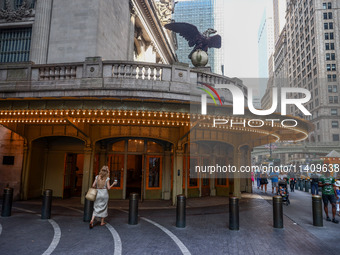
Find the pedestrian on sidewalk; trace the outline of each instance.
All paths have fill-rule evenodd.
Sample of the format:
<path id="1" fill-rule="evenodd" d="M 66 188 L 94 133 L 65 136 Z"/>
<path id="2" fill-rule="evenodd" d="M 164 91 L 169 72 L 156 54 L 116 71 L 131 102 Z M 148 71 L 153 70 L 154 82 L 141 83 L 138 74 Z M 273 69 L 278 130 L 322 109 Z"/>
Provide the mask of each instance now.
<path id="1" fill-rule="evenodd" d="M 278 172 L 273 170 L 270 174 L 270 176 L 272 183 L 272 193 L 274 193 L 274 187 L 275 189 L 275 194 L 279 193 L 278 192 Z"/>
<path id="2" fill-rule="evenodd" d="M 339 221 L 335 219 L 336 211 L 336 203 L 339 198 L 336 192 L 335 179 L 331 176 L 329 171 L 325 172 L 325 176 L 321 177 L 319 182 L 319 186 L 322 187 L 322 197 L 324 205 L 324 210 L 327 218 L 326 219 L 327 221 L 331 221 L 335 223 L 339 223 Z M 329 217 L 328 210 L 328 201 L 331 203 L 332 207 L 332 213 L 333 217 L 332 221 Z"/>
<path id="3" fill-rule="evenodd" d="M 259 171 L 256 172 L 257 187 L 259 189 L 261 185 L 260 182 L 261 178 L 260 175 L 261 177 L 261 172 Z"/>
<path id="4" fill-rule="evenodd" d="M 340 215 L 340 181 L 336 181 L 335 183 L 336 189 L 336 193 L 338 197 L 336 205 L 337 209 L 337 213 L 339 217 Z"/>
<path id="5" fill-rule="evenodd" d="M 117 184 L 117 183 L 116 179 L 111 186 L 110 184 L 109 171 L 109 167 L 107 166 L 103 166 L 100 171 L 99 173 L 100 174 L 95 177 L 95 181 L 93 183 L 92 187 L 97 189 L 97 194 L 96 198 L 94 202 L 94 209 L 91 221 L 89 226 L 91 230 L 93 227 L 95 217 L 100 217 L 101 221 L 100 225 L 103 226 L 106 224 L 104 220 L 108 215 L 107 209 L 108 207 L 108 203 L 109 197 L 108 192 L 113 186 Z"/>
<path id="6" fill-rule="evenodd" d="M 263 191 L 263 186 L 265 189 L 265 193 L 267 193 L 267 188 L 268 180 L 267 178 L 268 176 L 266 172 L 263 172 L 260 177 L 261 191 Z"/>
<path id="7" fill-rule="evenodd" d="M 296 181 L 295 176 L 292 176 L 289 180 L 290 188 L 291 192 L 294 192 L 295 188 L 295 185 Z"/>
<path id="8" fill-rule="evenodd" d="M 319 182 L 319 178 L 317 174 L 315 173 L 314 172 L 311 176 L 311 191 L 312 195 L 318 195 L 318 194 L 319 185 L 318 187 Z"/>

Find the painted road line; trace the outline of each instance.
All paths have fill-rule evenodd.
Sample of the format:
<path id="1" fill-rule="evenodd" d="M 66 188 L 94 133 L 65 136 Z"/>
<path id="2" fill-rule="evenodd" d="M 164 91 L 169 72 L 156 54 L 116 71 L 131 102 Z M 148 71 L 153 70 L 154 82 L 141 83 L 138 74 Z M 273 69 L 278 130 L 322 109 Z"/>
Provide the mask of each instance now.
<path id="1" fill-rule="evenodd" d="M 61 207 L 75 211 L 82 214 L 83 212 L 83 211 L 78 209 L 66 206 L 59 206 Z"/>
<path id="2" fill-rule="evenodd" d="M 60 241 L 61 237 L 61 231 L 59 226 L 54 220 L 50 219 L 48 219 L 48 221 L 52 226 L 54 230 L 54 236 L 52 241 L 48 248 L 43 254 L 44 255 L 50 255 L 56 248 Z M 40 217 L 42 215 L 33 211 L 19 208 L 17 207 L 13 207 L 14 209 L 26 212 L 35 214 Z"/>
<path id="3" fill-rule="evenodd" d="M 16 207 L 13 207 L 13 209 L 14 209 L 25 212 L 29 213 L 36 214 L 39 216 L 41 214 L 37 214 L 36 212 L 29 210 Z"/>
<path id="4" fill-rule="evenodd" d="M 150 223 L 159 228 L 169 236 L 176 244 L 184 255 L 191 255 L 190 251 L 187 248 L 179 239 L 176 235 L 174 235 L 171 231 L 157 223 L 149 219 L 142 217 L 140 217 L 141 219 Z M 119 210 L 125 213 L 129 213 L 127 211 L 121 210 Z"/>
<path id="5" fill-rule="evenodd" d="M 59 226 L 54 220 L 48 219 L 49 223 L 53 226 L 54 230 L 54 236 L 52 241 L 50 245 L 47 250 L 42 254 L 44 255 L 50 255 L 56 248 L 60 241 L 61 235 L 61 231 Z"/>
<path id="6" fill-rule="evenodd" d="M 169 236 L 176 244 L 184 255 L 191 255 L 190 251 L 187 248 L 179 239 L 176 235 L 174 235 L 171 231 L 157 223 L 153 221 L 143 217 L 140 218 L 159 228 Z"/>
<path id="7" fill-rule="evenodd" d="M 121 239 L 118 233 L 114 228 L 113 226 L 108 223 L 106 223 L 105 226 L 107 227 L 111 234 L 114 240 L 114 255 L 121 255 L 122 253 L 122 244 Z M 81 210 L 66 206 L 62 206 L 63 207 L 80 213 L 84 213 Z"/>
<path id="8" fill-rule="evenodd" d="M 122 253 L 122 243 L 119 235 L 117 231 L 108 223 L 105 224 L 105 225 L 111 233 L 113 237 L 114 241 L 114 255 L 121 255 Z"/>

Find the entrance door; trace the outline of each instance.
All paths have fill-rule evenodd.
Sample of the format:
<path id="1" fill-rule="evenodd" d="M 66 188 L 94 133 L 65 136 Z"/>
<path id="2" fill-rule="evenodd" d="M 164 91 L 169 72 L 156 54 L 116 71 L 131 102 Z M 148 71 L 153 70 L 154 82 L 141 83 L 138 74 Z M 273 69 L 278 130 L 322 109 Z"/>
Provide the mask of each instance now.
<path id="1" fill-rule="evenodd" d="M 70 198 L 76 186 L 75 184 L 76 174 L 75 176 L 77 159 L 77 154 L 71 153 L 67 153 L 69 154 L 66 154 L 65 164 L 64 175 L 64 185 L 63 198 Z"/>
<path id="2" fill-rule="evenodd" d="M 65 161 L 64 180 L 64 187 L 63 198 L 68 198 L 74 196 L 80 196 L 81 194 L 82 185 L 83 171 L 83 167 L 84 155 L 82 154 L 68 153 L 67 152 Z"/>
<path id="3" fill-rule="evenodd" d="M 127 164 L 126 188 L 126 198 L 129 198 L 130 193 L 134 192 L 139 194 L 139 197 L 141 197 L 142 181 L 143 158 L 143 156 L 141 155 L 128 155 Z"/>

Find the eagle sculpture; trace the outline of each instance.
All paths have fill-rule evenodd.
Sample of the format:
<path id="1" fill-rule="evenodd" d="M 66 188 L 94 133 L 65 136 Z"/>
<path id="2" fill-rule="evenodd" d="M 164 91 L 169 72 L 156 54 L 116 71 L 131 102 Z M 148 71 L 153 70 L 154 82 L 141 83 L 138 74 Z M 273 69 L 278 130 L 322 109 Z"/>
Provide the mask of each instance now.
<path id="1" fill-rule="evenodd" d="M 221 36 L 219 35 L 210 36 L 211 34 L 215 34 L 217 31 L 211 28 L 207 29 L 205 32 L 201 33 L 198 31 L 197 27 L 191 24 L 182 22 L 174 22 L 172 23 L 166 24 L 165 27 L 166 28 L 174 32 L 178 33 L 185 38 L 188 42 L 189 47 L 193 47 L 194 45 L 194 48 L 189 55 L 188 57 L 190 60 L 192 55 L 196 50 L 200 49 L 206 52 L 207 52 L 208 48 L 220 48 L 221 46 Z"/>

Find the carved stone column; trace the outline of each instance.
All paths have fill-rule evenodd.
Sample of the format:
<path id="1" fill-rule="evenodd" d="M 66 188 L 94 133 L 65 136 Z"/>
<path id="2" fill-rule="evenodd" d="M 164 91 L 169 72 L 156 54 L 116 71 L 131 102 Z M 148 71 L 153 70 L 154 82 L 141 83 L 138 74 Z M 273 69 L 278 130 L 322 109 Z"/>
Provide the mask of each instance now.
<path id="1" fill-rule="evenodd" d="M 35 15 L 35 19 L 32 30 L 32 37 L 30 55 L 30 60 L 37 64 L 47 64 L 48 47 L 51 17 L 52 13 L 52 0 L 36 0 Z"/>

